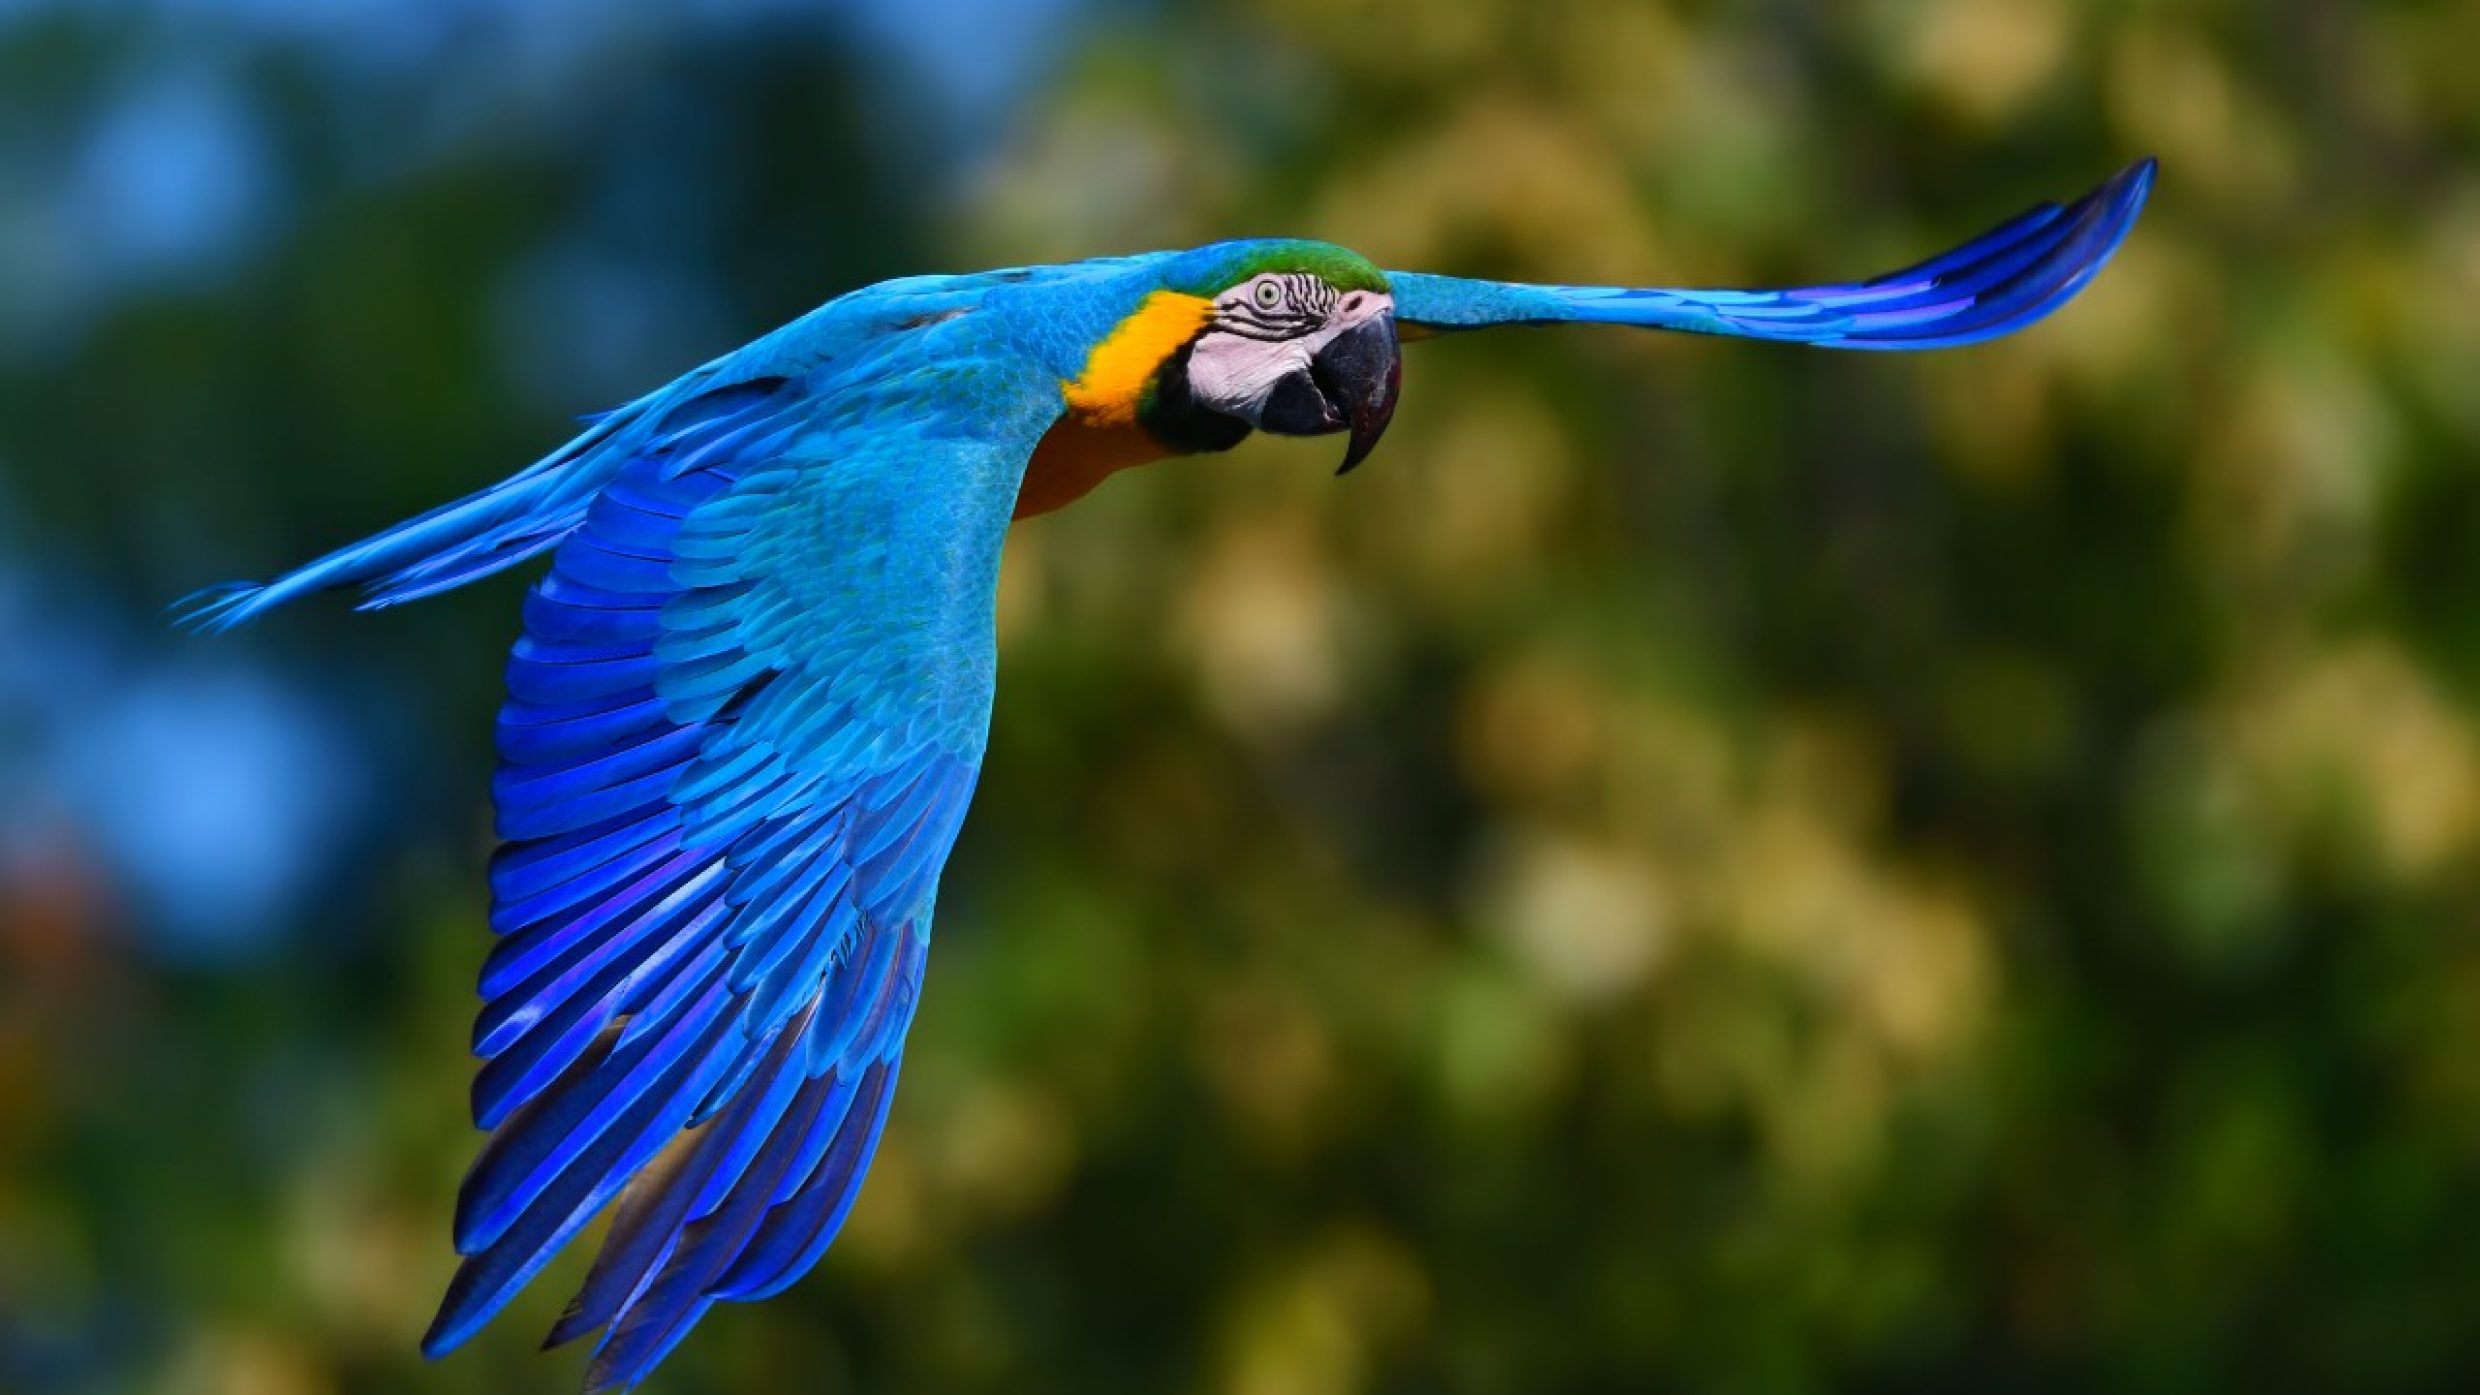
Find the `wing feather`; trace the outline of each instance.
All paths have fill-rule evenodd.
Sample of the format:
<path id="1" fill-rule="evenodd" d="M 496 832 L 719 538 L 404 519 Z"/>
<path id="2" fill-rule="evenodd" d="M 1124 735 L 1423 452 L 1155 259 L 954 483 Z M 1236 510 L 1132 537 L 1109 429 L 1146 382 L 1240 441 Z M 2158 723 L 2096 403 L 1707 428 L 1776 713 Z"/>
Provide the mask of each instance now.
<path id="1" fill-rule="evenodd" d="M 492 927 L 500 936 L 481 976 L 474 1117 L 492 1132 L 459 1194 L 456 1243 L 466 1257 L 424 1345 L 434 1355 L 470 1337 L 615 1197 L 616 1221 L 553 1342 L 603 1329 L 589 1388 L 624 1388 L 641 1378 L 715 1302 L 774 1290 L 813 1264 L 851 1202 L 884 1119 L 926 955 L 936 876 L 969 803 L 989 713 L 996 558 L 1026 457 L 1060 406 L 1055 379 L 996 350 L 966 315 L 839 359 L 830 387 L 778 378 L 707 391 L 708 411 L 629 460 L 593 498 L 527 600 L 500 716 Z"/>
<path id="2" fill-rule="evenodd" d="M 1728 290 L 1528 285 L 1390 272 L 1399 321 L 1412 331 L 1441 332 L 1505 324 L 1599 323 L 1869 350 L 1915 350 L 1965 345 L 2012 332 L 2044 317 L 2082 289 L 2122 242 L 2142 209 L 2156 174 L 2156 162 L 2148 159 L 2131 166 L 2071 205 L 2042 204 L 1935 258 L 1863 282 L 1780 290 Z"/>

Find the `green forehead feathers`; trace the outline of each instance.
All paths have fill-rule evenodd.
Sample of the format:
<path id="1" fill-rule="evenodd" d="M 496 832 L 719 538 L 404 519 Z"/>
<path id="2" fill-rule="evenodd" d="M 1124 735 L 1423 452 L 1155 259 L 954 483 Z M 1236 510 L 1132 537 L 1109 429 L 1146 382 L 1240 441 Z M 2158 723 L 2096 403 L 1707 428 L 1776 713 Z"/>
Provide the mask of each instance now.
<path id="1" fill-rule="evenodd" d="M 1195 285 L 1181 288 L 1211 297 L 1266 272 L 1306 273 L 1318 276 L 1339 290 L 1387 291 L 1390 287 L 1383 272 L 1360 255 L 1333 244 L 1302 240 L 1274 240 L 1236 245 L 1233 256 L 1208 269 Z"/>

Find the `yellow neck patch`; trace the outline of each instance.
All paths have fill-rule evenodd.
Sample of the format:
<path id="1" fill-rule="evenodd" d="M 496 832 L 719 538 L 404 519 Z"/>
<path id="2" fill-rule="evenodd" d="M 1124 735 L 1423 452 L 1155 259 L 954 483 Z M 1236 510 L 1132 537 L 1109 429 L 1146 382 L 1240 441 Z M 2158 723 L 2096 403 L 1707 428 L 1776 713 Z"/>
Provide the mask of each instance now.
<path id="1" fill-rule="evenodd" d="M 1069 411 L 1093 427 L 1133 425 L 1143 390 L 1163 362 L 1198 333 L 1213 315 L 1213 302 L 1203 298 L 1158 289 L 1093 350 L 1079 378 L 1062 385 Z"/>
<path id="2" fill-rule="evenodd" d="M 1021 486 L 1013 516 L 1020 519 L 1047 513 L 1082 497 L 1114 472 L 1167 458 L 1172 453 L 1137 421 L 1143 391 L 1164 362 L 1203 328 L 1213 314 L 1211 300 L 1157 290 L 1092 351 L 1079 377 L 1062 385 L 1068 410 L 1036 446 Z"/>

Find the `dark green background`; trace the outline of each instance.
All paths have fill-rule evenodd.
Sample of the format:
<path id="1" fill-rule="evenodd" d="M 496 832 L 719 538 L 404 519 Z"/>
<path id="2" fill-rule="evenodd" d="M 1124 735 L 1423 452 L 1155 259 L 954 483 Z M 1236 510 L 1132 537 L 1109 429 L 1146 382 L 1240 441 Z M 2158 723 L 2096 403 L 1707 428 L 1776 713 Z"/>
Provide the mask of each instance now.
<path id="1" fill-rule="evenodd" d="M 446 1274 L 483 906 L 489 718 L 520 579 L 374 618 L 323 600 L 221 641 L 175 636 L 158 608 L 207 581 L 265 573 L 519 468 L 595 410 L 870 279 L 1278 232 L 1336 239 L 1393 266 L 1539 279 L 1758 284 L 1867 275 L 2157 152 L 2162 183 L 2120 260 L 2056 320 L 1996 346 L 1899 360 L 1604 332 L 1503 333 L 1414 348 L 1396 428 L 1367 469 L 1335 482 L 1332 444 L 1266 443 L 1125 478 L 1012 540 L 1001 606 L 1004 679 L 981 796 L 945 883 L 937 953 L 888 1139 L 843 1243 L 785 1299 L 716 1312 L 649 1388 L 670 1392 L 2082 1392 L 2480 1389 L 2480 52 L 2480 6 L 2331 0 L 1870 0 L 1832 5 L 1489 0 L 606 5 L 16 2 L 0 16 L 0 1378 L 7 1392 L 564 1391 L 578 1363 L 530 1351 L 583 1267 L 573 1255 L 470 1350 L 425 1366 L 413 1347 Z"/>

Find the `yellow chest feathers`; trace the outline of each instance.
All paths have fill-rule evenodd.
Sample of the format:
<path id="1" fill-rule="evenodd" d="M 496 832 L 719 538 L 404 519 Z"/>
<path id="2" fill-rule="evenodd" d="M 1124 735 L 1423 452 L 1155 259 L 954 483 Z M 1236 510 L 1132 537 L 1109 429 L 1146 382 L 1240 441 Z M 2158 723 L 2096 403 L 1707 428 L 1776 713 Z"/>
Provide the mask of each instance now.
<path id="1" fill-rule="evenodd" d="M 1172 453 L 1137 421 L 1143 392 L 1163 362 L 1198 333 L 1212 315 L 1212 303 L 1206 299 L 1159 290 L 1094 349 L 1078 378 L 1063 384 L 1066 412 L 1042 439 L 1029 462 L 1013 516 L 1020 519 L 1052 511 L 1082 497 L 1112 473 L 1169 457 Z"/>

